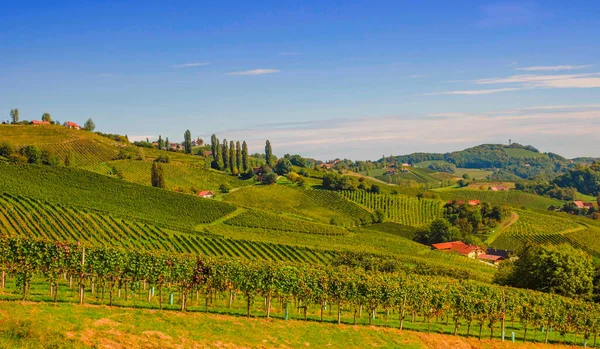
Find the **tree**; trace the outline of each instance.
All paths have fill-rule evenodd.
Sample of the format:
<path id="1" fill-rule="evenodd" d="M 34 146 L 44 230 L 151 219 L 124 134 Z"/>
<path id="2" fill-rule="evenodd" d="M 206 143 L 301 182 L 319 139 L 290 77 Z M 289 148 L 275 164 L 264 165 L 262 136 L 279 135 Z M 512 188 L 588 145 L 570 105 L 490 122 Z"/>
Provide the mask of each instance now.
<path id="1" fill-rule="evenodd" d="M 262 183 L 265 184 L 275 184 L 277 181 L 277 175 L 273 172 L 271 172 L 264 175 L 263 175 L 262 179 Z"/>
<path id="2" fill-rule="evenodd" d="M 36 146 L 32 145 L 29 145 L 22 149 L 22 154 L 27 157 L 28 163 L 33 164 L 40 164 L 41 162 L 41 158 L 42 154 L 40 149 Z"/>
<path id="3" fill-rule="evenodd" d="M 229 166 L 230 161 L 230 157 L 227 140 L 225 138 L 223 141 L 221 152 L 222 153 L 223 165 L 222 170 L 225 170 L 230 167 Z"/>
<path id="4" fill-rule="evenodd" d="M 291 172 L 293 168 L 291 162 L 286 158 L 282 158 L 278 160 L 276 165 L 275 168 L 276 173 L 280 175 L 285 175 L 290 172 Z"/>
<path id="5" fill-rule="evenodd" d="M 242 166 L 242 157 L 241 146 L 239 141 L 237 141 L 236 144 L 236 168 L 239 174 L 240 171 L 240 167 Z"/>
<path id="6" fill-rule="evenodd" d="M 229 150 L 229 165 L 230 171 L 233 175 L 238 173 L 236 162 L 236 152 L 235 145 L 233 141 L 230 141 Z"/>
<path id="7" fill-rule="evenodd" d="M 417 232 L 415 239 L 417 241 L 428 244 L 453 241 L 457 239 L 460 234 L 458 230 L 454 227 L 445 219 L 438 219 L 433 221 L 428 229 Z"/>
<path id="8" fill-rule="evenodd" d="M 187 154 L 191 154 L 192 149 L 192 145 L 191 134 L 190 130 L 186 130 L 184 134 L 184 152 Z"/>
<path id="9" fill-rule="evenodd" d="M 0 144 L 0 156 L 7 158 L 9 158 L 14 153 L 14 149 L 12 145 L 7 142 L 3 142 L 1 146 Z"/>
<path id="10" fill-rule="evenodd" d="M 272 155 L 272 150 L 271 145 L 269 140 L 266 140 L 265 151 L 265 155 L 266 163 L 268 166 L 273 167 L 272 159 L 273 153 Z"/>
<path id="11" fill-rule="evenodd" d="M 158 142 L 158 150 L 162 150 L 164 146 L 164 143 L 160 134 L 159 136 L 157 144 Z"/>
<path id="12" fill-rule="evenodd" d="M 544 246 L 525 246 L 518 255 L 519 259 L 512 264 L 508 263 L 501 265 L 498 276 L 494 278 L 494 282 L 499 284 L 532 289 L 549 293 L 555 293 L 563 296 L 588 298 L 592 295 L 595 272 L 594 265 L 590 256 L 585 252 L 566 244 L 556 246 L 552 245 Z"/>
<path id="13" fill-rule="evenodd" d="M 90 117 L 84 124 L 84 130 L 90 131 L 90 132 L 95 130 L 96 126 L 94 122 Z"/>
<path id="14" fill-rule="evenodd" d="M 12 121 L 13 124 L 16 124 L 19 120 L 19 112 L 18 108 L 14 108 L 16 109 L 11 109 L 10 114 Z"/>
<path id="15" fill-rule="evenodd" d="M 302 156 L 295 154 L 297 155 L 293 155 L 290 157 L 289 158 L 292 164 L 296 166 L 302 167 L 306 167 L 306 158 L 305 160 Z"/>
<path id="16" fill-rule="evenodd" d="M 380 193 L 380 189 L 379 185 L 373 184 L 372 183 L 370 190 L 371 193 Z"/>
<path id="17" fill-rule="evenodd" d="M 217 138 L 215 134 L 212 134 L 211 137 L 211 150 L 213 157 L 217 158 L 216 157 L 217 150 L 218 144 L 218 142 Z"/>
<path id="18" fill-rule="evenodd" d="M 52 122 L 52 119 L 50 113 L 46 113 L 48 112 L 44 113 L 43 114 L 41 118 L 42 121 L 51 122 Z"/>
<path id="19" fill-rule="evenodd" d="M 69 151 L 66 156 L 64 162 L 64 163 L 66 167 L 70 167 L 74 165 L 75 160 L 74 153 L 71 151 Z"/>
<path id="20" fill-rule="evenodd" d="M 153 187 L 161 188 L 165 188 L 166 183 L 165 182 L 165 177 L 163 167 L 157 162 L 153 162 L 151 170 L 151 183 Z"/>
<path id="21" fill-rule="evenodd" d="M 246 141 L 243 141 L 242 146 L 242 165 L 243 171 L 244 173 L 248 171 L 249 167 L 248 158 L 248 149 Z"/>

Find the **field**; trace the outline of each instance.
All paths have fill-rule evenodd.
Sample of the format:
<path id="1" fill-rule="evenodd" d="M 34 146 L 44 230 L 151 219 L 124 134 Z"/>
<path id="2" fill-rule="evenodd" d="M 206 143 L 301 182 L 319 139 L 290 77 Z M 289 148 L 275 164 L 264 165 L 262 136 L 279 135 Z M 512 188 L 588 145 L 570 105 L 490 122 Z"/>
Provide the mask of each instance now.
<path id="1" fill-rule="evenodd" d="M 273 230 L 296 232 L 311 234 L 326 235 L 344 235 L 348 233 L 346 229 L 340 227 L 312 222 L 304 220 L 287 217 L 254 209 L 250 209 L 225 221 L 225 224 L 236 226 L 258 228 Z"/>
<path id="2" fill-rule="evenodd" d="M 526 242 L 531 242 L 539 244 L 555 244 L 570 243 L 581 249 L 581 245 L 569 239 L 565 235 L 570 233 L 574 234 L 579 231 L 584 230 L 584 226 L 570 219 L 566 215 L 562 217 L 557 215 L 547 214 L 543 212 L 528 210 L 518 210 L 517 212 L 519 219 L 513 224 L 501 233 L 493 242 L 491 247 L 509 250 L 517 250 Z"/>
<path id="3" fill-rule="evenodd" d="M 357 205 L 341 197 L 334 192 L 322 190 L 293 188 L 285 185 L 276 185 L 274 186 L 254 186 L 236 190 L 232 192 L 224 198 L 225 202 L 233 203 L 240 206 L 257 208 L 279 214 L 289 215 L 328 224 L 333 221 L 342 226 L 355 226 L 363 222 L 370 222 L 372 218 L 370 213 Z"/>
<path id="4" fill-rule="evenodd" d="M 345 191 L 340 194 L 344 197 L 365 207 L 371 211 L 374 211 L 379 209 L 384 211 L 386 218 L 393 222 L 410 226 L 423 226 L 442 216 L 442 202 L 438 200 L 426 199 L 397 195 L 374 194 L 362 191 Z"/>
<path id="5" fill-rule="evenodd" d="M 545 210 L 551 205 L 558 206 L 562 206 L 562 202 L 558 200 L 513 190 L 509 191 L 501 191 L 495 192 L 487 190 L 476 190 L 457 188 L 444 188 L 446 189 L 436 190 L 437 192 L 443 200 L 467 200 L 476 199 L 496 205 L 503 205 L 505 204 L 517 206 L 523 206 L 536 209 Z"/>
<path id="6" fill-rule="evenodd" d="M 480 180 L 493 173 L 493 171 L 487 170 L 478 169 L 462 168 L 456 168 L 455 172 L 454 170 L 454 175 L 457 177 L 461 177 L 465 174 L 469 175 L 470 178 Z"/>
<path id="7" fill-rule="evenodd" d="M 526 149 L 520 148 L 516 148 L 504 147 L 504 150 L 507 155 L 513 158 L 547 158 L 548 156 L 547 154 L 535 152 Z"/>
<path id="8" fill-rule="evenodd" d="M 2 191 L 55 203 L 110 212 L 114 215 L 152 221 L 170 226 L 192 228 L 198 224 L 211 222 L 235 210 L 235 206 L 225 203 L 212 200 L 205 200 L 188 195 L 171 192 L 152 187 L 139 185 L 77 169 L 43 166 L 36 166 L 26 165 L 16 166 L 0 163 L 0 187 Z"/>

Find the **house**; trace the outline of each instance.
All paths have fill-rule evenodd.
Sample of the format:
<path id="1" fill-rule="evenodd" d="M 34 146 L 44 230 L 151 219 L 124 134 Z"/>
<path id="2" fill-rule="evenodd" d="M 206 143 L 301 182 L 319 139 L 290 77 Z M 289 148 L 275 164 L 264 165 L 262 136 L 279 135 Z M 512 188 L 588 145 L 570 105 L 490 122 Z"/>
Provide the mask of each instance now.
<path id="1" fill-rule="evenodd" d="M 485 253 L 478 256 L 477 259 L 485 261 L 490 263 L 496 265 L 500 263 L 506 258 L 503 257 L 498 255 L 486 254 Z"/>
<path id="2" fill-rule="evenodd" d="M 435 250 L 452 252 L 456 252 L 469 258 L 475 258 L 486 253 L 481 247 L 473 245 L 468 245 L 460 241 L 452 241 L 454 242 L 449 242 L 434 244 L 431 245 Z"/>
<path id="3" fill-rule="evenodd" d="M 403 162 L 402 167 L 410 167 L 410 164 L 408 163 L 404 163 Z"/>
<path id="4" fill-rule="evenodd" d="M 459 206 L 464 204 L 466 203 L 471 206 L 478 206 L 482 203 L 481 202 L 480 200 L 467 200 L 469 201 L 461 200 L 450 200 L 449 199 L 448 204 L 452 204 L 454 203 Z"/>
<path id="5" fill-rule="evenodd" d="M 213 198 L 214 196 L 213 192 L 209 190 L 202 190 L 204 191 L 200 191 L 197 195 L 198 197 L 207 198 Z"/>
<path id="6" fill-rule="evenodd" d="M 204 155 L 205 157 L 212 156 L 212 151 L 208 150 L 206 150 L 205 152 L 204 150 Z"/>
<path id="7" fill-rule="evenodd" d="M 583 203 L 584 207 L 589 208 L 587 209 L 593 208 L 593 203 L 589 202 L 585 202 Z"/>
<path id="8" fill-rule="evenodd" d="M 81 130 L 81 128 L 77 123 L 68 121 L 64 124 L 66 128 L 72 129 Z"/>
<path id="9" fill-rule="evenodd" d="M 321 168 L 330 169 L 332 168 L 332 164 L 321 164 L 319 165 Z"/>
<path id="10" fill-rule="evenodd" d="M 502 257 L 504 259 L 509 259 L 511 251 L 496 249 L 492 248 L 488 248 L 486 251 L 486 254 L 490 255 L 494 255 Z"/>
<path id="11" fill-rule="evenodd" d="M 581 209 L 585 208 L 584 203 L 581 201 L 573 201 L 573 203 L 576 207 Z"/>
<path id="12" fill-rule="evenodd" d="M 479 206 L 481 203 L 481 201 L 479 200 L 468 200 L 468 205 L 473 206 Z"/>
<path id="13" fill-rule="evenodd" d="M 508 191 L 509 189 L 505 186 L 493 186 L 489 188 L 491 189 L 489 190 L 494 191 Z"/>
<path id="14" fill-rule="evenodd" d="M 48 125 L 51 123 L 47 121 L 36 120 L 32 120 L 31 123 L 33 125 Z"/>

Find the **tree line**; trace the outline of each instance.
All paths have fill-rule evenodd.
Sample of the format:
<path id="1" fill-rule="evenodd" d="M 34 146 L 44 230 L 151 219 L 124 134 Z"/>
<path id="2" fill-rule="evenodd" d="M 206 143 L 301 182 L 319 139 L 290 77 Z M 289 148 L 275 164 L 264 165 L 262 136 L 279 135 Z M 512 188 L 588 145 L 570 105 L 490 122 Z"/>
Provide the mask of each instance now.
<path id="1" fill-rule="evenodd" d="M 548 343 L 550 329 L 564 337 L 568 334 L 581 335 L 586 341 L 600 332 L 600 307 L 595 303 L 545 293 L 486 284 L 471 281 L 421 276 L 403 273 L 390 273 L 340 267 L 319 267 L 271 262 L 224 259 L 215 260 L 196 256 L 133 251 L 129 252 L 107 247 L 86 247 L 80 244 L 4 237 L 0 241 L 1 288 L 12 277 L 22 292 L 22 299 L 26 301 L 32 278 L 41 276 L 48 282 L 51 295 L 56 302 L 59 292 L 59 280 L 64 278 L 79 291 L 79 302 L 84 305 L 87 287 L 99 289 L 108 294 L 108 305 L 113 305 L 115 294 L 120 295 L 121 289 L 140 292 L 142 285 L 148 286 L 148 301 L 155 296 L 151 290 L 158 289 L 158 306 L 162 309 L 165 299 L 162 293 L 164 288 L 177 292 L 181 311 L 186 311 L 192 294 L 201 294 L 206 300 L 206 308 L 214 295 L 229 295 L 229 306 L 234 297 L 241 296 L 247 304 L 247 315 L 251 316 L 252 306 L 257 299 L 264 299 L 266 318 L 270 317 L 275 308 L 286 312 L 289 305 L 295 304 L 304 310 L 305 318 L 309 307 L 318 310 L 322 322 L 325 306 L 335 307 L 337 323 L 341 323 L 342 313 L 351 315 L 355 324 L 357 313 L 363 309 L 368 310 L 370 323 L 375 316 L 393 317 L 401 330 L 406 321 L 420 317 L 429 332 L 433 319 L 445 321 L 455 335 L 466 327 L 467 337 L 475 327 L 480 339 L 485 326 L 493 339 L 496 330 L 503 339 L 507 322 L 518 320 L 524 329 L 522 340 L 526 341 L 528 332 L 542 330 Z"/>

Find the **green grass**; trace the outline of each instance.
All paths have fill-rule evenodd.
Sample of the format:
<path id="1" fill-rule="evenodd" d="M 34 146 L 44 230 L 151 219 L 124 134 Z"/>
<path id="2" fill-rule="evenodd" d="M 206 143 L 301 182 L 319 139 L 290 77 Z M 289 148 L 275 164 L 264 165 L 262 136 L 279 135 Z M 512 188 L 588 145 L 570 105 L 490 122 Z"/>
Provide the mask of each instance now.
<path id="1" fill-rule="evenodd" d="M 346 229 L 336 226 L 310 222 L 305 220 L 297 219 L 254 209 L 250 209 L 226 221 L 225 224 L 244 227 L 261 228 L 271 230 L 275 230 L 297 232 L 310 234 L 327 235 L 343 235 L 348 233 Z"/>
<path id="2" fill-rule="evenodd" d="M 473 179 L 483 179 L 487 176 L 493 174 L 493 171 L 477 169 L 463 168 L 456 168 L 455 172 L 454 170 L 454 175 L 457 177 L 461 177 L 465 174 L 467 174 Z"/>
<path id="3" fill-rule="evenodd" d="M 283 185 L 271 185 L 269 186 L 256 186 L 239 189 L 225 196 L 223 200 L 241 206 L 257 208 L 279 214 L 291 214 L 305 217 L 316 222 L 329 224 L 333 218 L 341 226 L 353 226 L 360 224 L 361 220 L 371 220 L 371 214 L 357 205 L 341 197 L 334 192 L 321 190 L 295 188 Z"/>
<path id="4" fill-rule="evenodd" d="M 383 223 L 379 223 L 367 226 L 364 228 L 371 230 L 381 232 L 398 236 L 411 240 L 414 238 L 416 233 L 419 229 L 414 227 L 403 225 L 397 223 L 389 222 L 385 222 Z"/>
<path id="5" fill-rule="evenodd" d="M 513 158 L 547 158 L 548 156 L 547 154 L 536 152 L 521 148 L 515 148 L 505 147 L 504 150 L 507 155 Z"/>

